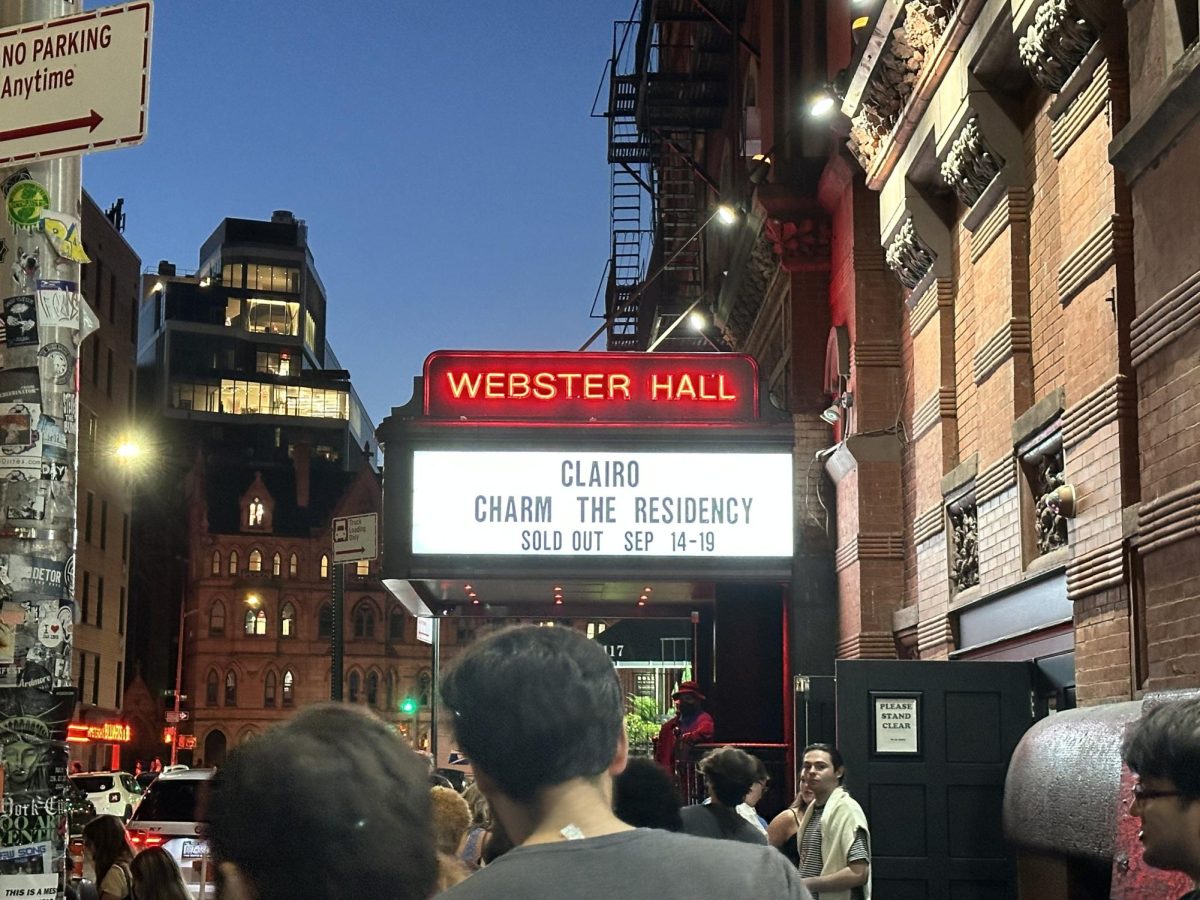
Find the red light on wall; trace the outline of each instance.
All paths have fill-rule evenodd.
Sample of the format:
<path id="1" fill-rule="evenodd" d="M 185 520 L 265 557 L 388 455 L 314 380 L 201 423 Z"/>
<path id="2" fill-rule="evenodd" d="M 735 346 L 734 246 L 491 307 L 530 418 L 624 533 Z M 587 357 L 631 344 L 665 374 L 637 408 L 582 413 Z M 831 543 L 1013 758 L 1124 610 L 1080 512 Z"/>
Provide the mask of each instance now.
<path id="1" fill-rule="evenodd" d="M 67 741 L 73 743 L 86 743 L 90 742 L 111 743 L 128 743 L 131 739 L 131 729 L 129 725 L 117 722 L 106 722 L 99 725 L 91 725 L 83 723 L 68 724 Z"/>
<path id="2" fill-rule="evenodd" d="M 431 418 L 476 421 L 634 422 L 745 422 L 758 418 L 758 371 L 754 358 L 739 354 L 554 353 L 438 351 L 428 357 L 424 366 L 425 414 Z"/>
<path id="3" fill-rule="evenodd" d="M 88 726 L 81 724 L 69 724 L 67 731 L 67 742 L 72 743 L 86 743 L 89 741 L 88 734 Z"/>

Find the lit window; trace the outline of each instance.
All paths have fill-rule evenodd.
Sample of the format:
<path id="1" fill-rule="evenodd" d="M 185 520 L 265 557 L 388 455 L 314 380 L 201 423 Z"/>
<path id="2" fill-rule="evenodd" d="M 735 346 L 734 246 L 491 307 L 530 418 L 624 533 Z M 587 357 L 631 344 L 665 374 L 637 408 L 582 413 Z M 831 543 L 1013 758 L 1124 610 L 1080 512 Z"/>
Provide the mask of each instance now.
<path id="1" fill-rule="evenodd" d="M 255 497 L 250 503 L 248 511 L 248 527 L 258 527 L 262 525 L 265 511 L 265 507 L 259 498 Z"/>
<path id="2" fill-rule="evenodd" d="M 327 555 L 322 555 L 320 563 L 320 578 L 325 579 L 329 577 L 329 560 Z"/>
<path id="3" fill-rule="evenodd" d="M 210 571 L 212 575 L 221 575 L 221 555 L 219 551 L 214 551 L 212 556 L 211 565 L 211 569 Z"/>
<path id="4" fill-rule="evenodd" d="M 262 571 L 262 553 L 257 549 L 255 549 L 250 552 L 248 563 L 248 571 L 257 573 Z"/>
<path id="5" fill-rule="evenodd" d="M 239 556 L 236 550 L 230 552 L 228 572 L 229 575 L 236 575 L 238 571 Z"/>
<path id="6" fill-rule="evenodd" d="M 286 638 L 295 637 L 295 621 L 296 613 L 294 605 L 289 601 L 285 602 L 280 612 L 280 636 Z"/>
<path id="7" fill-rule="evenodd" d="M 356 570 L 355 574 L 358 576 L 368 576 L 370 571 L 369 561 L 365 560 L 358 560 L 356 563 Z"/>
<path id="8" fill-rule="evenodd" d="M 294 675 L 290 670 L 286 670 L 283 676 L 282 683 L 282 701 L 284 706 L 291 706 L 294 698 Z"/>
<path id="9" fill-rule="evenodd" d="M 260 609 L 256 610 L 251 609 L 246 611 L 244 626 L 246 635 L 259 636 L 265 636 L 267 633 L 267 619 L 265 611 Z"/>
<path id="10" fill-rule="evenodd" d="M 291 553 L 289 560 L 289 576 L 294 577 L 298 575 L 298 558 L 296 553 Z"/>
<path id="11" fill-rule="evenodd" d="M 272 575 L 276 577 L 281 576 L 282 566 L 282 558 L 280 553 L 276 552 L 273 556 L 272 563 Z"/>

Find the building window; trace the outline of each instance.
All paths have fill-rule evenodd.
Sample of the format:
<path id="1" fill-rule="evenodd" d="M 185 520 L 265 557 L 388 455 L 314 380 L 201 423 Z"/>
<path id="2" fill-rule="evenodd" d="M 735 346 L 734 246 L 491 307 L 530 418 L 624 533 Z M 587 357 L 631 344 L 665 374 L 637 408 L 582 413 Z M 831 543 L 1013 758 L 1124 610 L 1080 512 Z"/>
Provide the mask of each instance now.
<path id="1" fill-rule="evenodd" d="M 417 682 L 419 701 L 421 707 L 428 707 L 431 701 L 432 681 L 432 677 L 429 670 L 421 670 L 418 674 Z"/>
<path id="2" fill-rule="evenodd" d="M 224 703 L 227 706 L 236 706 L 237 702 L 237 680 L 235 672 L 231 670 L 226 674 L 225 680 Z"/>
<path id="3" fill-rule="evenodd" d="M 289 577 L 295 577 L 298 575 L 298 558 L 296 553 L 292 553 L 289 558 Z"/>
<path id="4" fill-rule="evenodd" d="M 235 549 L 230 552 L 228 571 L 228 575 L 236 575 L 238 572 L 238 562 L 239 564 L 238 553 Z"/>
<path id="5" fill-rule="evenodd" d="M 248 513 L 248 527 L 258 527 L 262 526 L 265 512 L 265 508 L 259 497 L 255 497 L 249 504 Z"/>
<path id="6" fill-rule="evenodd" d="M 260 609 L 256 610 L 250 609 L 246 611 L 244 625 L 246 635 L 255 636 L 265 636 L 267 633 L 267 618 L 265 610 Z"/>
<path id="7" fill-rule="evenodd" d="M 226 613 L 224 603 L 218 599 L 213 604 L 210 610 L 209 631 L 210 636 L 223 636 L 225 632 L 225 617 Z"/>
<path id="8" fill-rule="evenodd" d="M 256 371 L 260 373 L 285 377 L 299 373 L 293 370 L 293 362 L 291 354 L 287 351 L 256 351 Z"/>
<path id="9" fill-rule="evenodd" d="M 112 348 L 107 348 L 106 359 L 106 394 L 109 399 L 112 399 L 113 385 L 113 368 L 114 358 Z"/>
<path id="10" fill-rule="evenodd" d="M 587 622 L 586 634 L 589 639 L 593 639 L 604 632 L 606 629 L 606 623 L 602 622 Z"/>
<path id="11" fill-rule="evenodd" d="M 282 683 L 282 702 L 284 707 L 293 705 L 294 695 L 294 676 L 291 670 L 286 670 L 283 676 Z"/>
<path id="12" fill-rule="evenodd" d="M 404 631 L 405 615 L 404 610 L 398 606 L 392 609 L 389 619 L 389 625 L 388 636 L 391 641 L 402 641 L 404 638 Z"/>
<path id="13" fill-rule="evenodd" d="M 94 492 L 88 491 L 86 496 L 85 529 L 84 539 L 86 543 L 91 543 L 92 539 L 94 506 Z"/>
<path id="14" fill-rule="evenodd" d="M 262 571 L 262 553 L 257 549 L 253 549 L 249 555 L 248 564 L 248 571 L 252 573 L 258 573 Z"/>
<path id="15" fill-rule="evenodd" d="M 206 681 L 206 692 L 205 697 L 207 706 L 216 706 L 218 701 L 218 692 L 219 680 L 217 671 L 213 670 L 208 673 Z"/>
<path id="16" fill-rule="evenodd" d="M 320 607 L 318 615 L 318 639 L 327 639 L 331 637 L 332 623 L 332 613 L 330 604 L 326 603 Z"/>
<path id="17" fill-rule="evenodd" d="M 119 634 L 124 635 L 126 626 L 126 588 L 122 585 L 119 590 L 119 617 L 118 626 Z"/>
<path id="18" fill-rule="evenodd" d="M 379 676 L 377 672 L 373 671 L 367 674 L 366 683 L 366 700 L 367 704 L 373 707 L 377 705 L 378 699 Z"/>
<path id="19" fill-rule="evenodd" d="M 369 565 L 369 561 L 365 560 L 358 560 L 356 563 L 356 569 L 355 574 L 358 576 L 368 576 L 370 571 Z"/>
<path id="20" fill-rule="evenodd" d="M 264 680 L 264 707 L 270 708 L 274 708 L 276 704 L 277 679 L 275 673 L 268 671 Z"/>
<path id="21" fill-rule="evenodd" d="M 374 637 L 375 631 L 375 621 L 374 610 L 369 601 L 362 600 L 355 609 L 353 617 L 354 638 L 369 639 Z"/>
<path id="22" fill-rule="evenodd" d="M 329 577 L 329 559 L 327 555 L 322 555 L 320 563 L 320 579 L 326 579 Z"/>
<path id="23" fill-rule="evenodd" d="M 123 514 L 122 527 L 122 554 L 121 558 L 123 562 L 128 561 L 128 556 L 130 532 L 130 515 L 127 513 Z"/>
<path id="24" fill-rule="evenodd" d="M 104 605 L 104 579 L 101 575 L 97 580 L 97 589 L 96 618 L 95 625 L 99 628 L 103 627 Z"/>
<path id="25" fill-rule="evenodd" d="M 83 576 L 80 608 L 81 620 L 84 624 L 89 623 L 90 589 L 90 572 L 84 571 Z"/>
<path id="26" fill-rule="evenodd" d="M 123 662 L 118 661 L 115 682 L 115 702 L 114 706 L 119 709 L 122 703 L 123 683 Z"/>
<path id="27" fill-rule="evenodd" d="M 296 613 L 294 604 L 288 601 L 283 604 L 280 613 L 280 636 L 284 638 L 290 638 L 295 636 L 295 619 Z"/>
<path id="28" fill-rule="evenodd" d="M 101 505 L 99 544 L 101 550 L 106 549 L 107 543 L 108 500 L 102 500 Z"/>
<path id="29" fill-rule="evenodd" d="M 221 575 L 221 555 L 218 550 L 214 550 L 212 557 L 210 573 L 213 575 Z"/>
<path id="30" fill-rule="evenodd" d="M 93 706 L 99 706 L 99 700 L 101 659 L 98 653 L 93 658 L 93 667 L 91 691 L 92 697 L 91 702 Z"/>
<path id="31" fill-rule="evenodd" d="M 392 710 L 395 697 L 395 689 L 396 677 L 394 671 L 388 671 L 385 682 L 386 688 L 386 709 Z"/>
<path id="32" fill-rule="evenodd" d="M 282 558 L 280 553 L 276 552 L 273 556 L 272 561 L 272 575 L 276 577 L 280 577 L 282 570 Z"/>
<path id="33" fill-rule="evenodd" d="M 361 675 L 357 672 L 351 672 L 349 678 L 349 702 L 354 703 L 359 702 L 360 691 L 361 687 Z"/>

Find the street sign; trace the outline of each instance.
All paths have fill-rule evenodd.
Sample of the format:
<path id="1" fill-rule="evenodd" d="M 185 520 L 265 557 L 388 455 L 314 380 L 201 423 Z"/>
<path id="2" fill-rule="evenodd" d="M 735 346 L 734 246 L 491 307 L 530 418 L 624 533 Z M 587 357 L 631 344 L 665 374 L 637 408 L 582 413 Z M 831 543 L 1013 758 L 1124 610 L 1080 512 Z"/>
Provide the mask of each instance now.
<path id="1" fill-rule="evenodd" d="M 432 617 L 419 617 L 416 619 L 417 625 L 416 633 L 418 641 L 432 645 L 433 639 L 434 624 Z"/>
<path id="2" fill-rule="evenodd" d="M 339 564 L 363 560 L 372 560 L 378 557 L 378 513 L 371 513 L 353 516 L 333 518 L 333 564 Z"/>
<path id="3" fill-rule="evenodd" d="M 152 0 L 140 0 L 118 6 L 102 7 L 84 13 L 0 28 L 0 167 L 20 162 L 46 159 L 140 143 L 146 135 L 152 15 Z"/>
<path id="4" fill-rule="evenodd" d="M 176 724 L 179 722 L 187 721 L 189 717 L 189 712 L 185 710 L 181 710 L 177 713 L 173 710 L 168 710 L 165 714 L 165 721 L 169 724 Z"/>

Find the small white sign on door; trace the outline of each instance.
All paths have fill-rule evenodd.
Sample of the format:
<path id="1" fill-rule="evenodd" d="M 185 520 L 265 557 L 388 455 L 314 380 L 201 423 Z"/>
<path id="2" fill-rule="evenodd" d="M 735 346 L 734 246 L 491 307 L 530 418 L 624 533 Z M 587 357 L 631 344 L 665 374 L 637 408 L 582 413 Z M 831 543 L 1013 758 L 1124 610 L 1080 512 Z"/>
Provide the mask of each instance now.
<path id="1" fill-rule="evenodd" d="M 874 752 L 880 754 L 920 754 L 919 727 L 919 697 L 911 695 L 873 695 L 875 732 Z"/>

